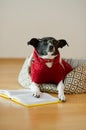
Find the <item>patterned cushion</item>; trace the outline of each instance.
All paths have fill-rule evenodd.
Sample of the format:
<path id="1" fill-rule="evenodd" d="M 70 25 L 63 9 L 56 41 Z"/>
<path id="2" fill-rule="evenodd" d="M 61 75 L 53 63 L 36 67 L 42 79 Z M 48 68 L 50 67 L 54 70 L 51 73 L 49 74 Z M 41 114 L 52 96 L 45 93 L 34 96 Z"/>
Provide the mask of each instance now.
<path id="1" fill-rule="evenodd" d="M 83 93 L 86 92 L 86 64 L 83 64 L 79 66 L 74 69 L 73 68 L 73 72 L 72 70 L 69 74 L 68 73 L 64 81 L 65 89 L 65 93 L 70 94 L 71 93 L 75 93 L 75 94 L 79 93 Z"/>
<path id="2" fill-rule="evenodd" d="M 39 86 L 42 93 L 43 92 L 54 93 L 58 93 L 57 89 L 57 85 L 53 84 L 42 84 Z"/>
<path id="3" fill-rule="evenodd" d="M 79 63 L 78 67 L 75 67 L 74 70 L 69 73 L 66 77 L 64 81 L 65 87 L 65 93 L 69 94 L 72 93 L 82 93 L 86 92 L 86 64 L 82 64 L 82 62 L 85 63 L 86 63 L 86 60 L 80 60 L 82 61 L 81 64 L 81 66 Z M 28 74 L 28 57 L 27 57 L 22 67 L 18 77 L 18 81 L 21 86 L 28 89 L 31 83 L 31 80 L 29 75 Z M 57 88 L 58 87 L 54 84 L 44 84 L 40 85 L 40 90 L 43 92 L 58 93 Z M 73 60 L 72 58 L 72 62 L 73 64 Z M 70 59 L 67 60 L 70 61 Z M 78 62 L 77 59 L 76 62 Z M 75 63 L 75 60 L 74 61 Z"/>

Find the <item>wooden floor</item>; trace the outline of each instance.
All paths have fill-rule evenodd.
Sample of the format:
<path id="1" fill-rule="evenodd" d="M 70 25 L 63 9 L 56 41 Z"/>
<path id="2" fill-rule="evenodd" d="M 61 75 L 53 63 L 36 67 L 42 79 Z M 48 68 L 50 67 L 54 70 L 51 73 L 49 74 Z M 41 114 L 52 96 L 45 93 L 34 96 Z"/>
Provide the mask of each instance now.
<path id="1" fill-rule="evenodd" d="M 66 95 L 67 99 L 68 100 L 64 103 L 55 104 L 42 106 L 39 107 L 27 108 L 24 107 L 7 100 L 2 98 L 0 98 L 0 130 L 46 130 L 86 130 L 86 94 L 78 94 L 76 95 Z M 22 87 L 18 84 L 17 78 L 18 80 L 18 75 L 24 61 L 24 59 L 0 59 L 0 89 L 17 89 Z M 58 96 L 56 95 L 54 94 L 54 96 Z"/>

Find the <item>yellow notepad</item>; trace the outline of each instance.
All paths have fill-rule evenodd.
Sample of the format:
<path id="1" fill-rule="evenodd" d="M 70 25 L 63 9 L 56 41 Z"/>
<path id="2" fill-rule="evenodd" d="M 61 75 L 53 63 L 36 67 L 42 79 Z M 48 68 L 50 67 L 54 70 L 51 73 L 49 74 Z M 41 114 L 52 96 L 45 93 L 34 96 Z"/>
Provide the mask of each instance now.
<path id="1" fill-rule="evenodd" d="M 41 106 L 42 105 L 53 104 L 61 102 L 60 100 L 59 102 L 59 99 L 54 97 L 47 93 L 41 93 L 41 94 L 40 98 L 35 98 L 37 97 L 31 96 L 34 94 L 30 91 L 32 90 L 26 89 L 12 90 L 2 90 L 1 88 L 0 92 L 0 96 L 11 100 L 17 103 L 26 107 Z"/>

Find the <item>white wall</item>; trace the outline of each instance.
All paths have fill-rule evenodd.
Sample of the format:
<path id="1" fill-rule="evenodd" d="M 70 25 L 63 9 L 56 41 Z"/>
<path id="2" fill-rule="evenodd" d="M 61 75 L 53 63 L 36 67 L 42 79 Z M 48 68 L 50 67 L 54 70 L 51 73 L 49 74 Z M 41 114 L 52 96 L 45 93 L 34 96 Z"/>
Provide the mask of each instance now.
<path id="1" fill-rule="evenodd" d="M 86 58 L 86 0 L 0 0 L 0 57 L 25 57 L 29 55 L 32 51 L 32 47 L 28 47 L 27 45 L 27 41 L 34 37 L 40 38 L 46 36 L 52 36 L 56 38 L 57 39 L 63 38 L 67 40 L 70 46 L 69 48 L 67 47 L 61 50 L 62 55 L 63 57 L 82 58 Z"/>

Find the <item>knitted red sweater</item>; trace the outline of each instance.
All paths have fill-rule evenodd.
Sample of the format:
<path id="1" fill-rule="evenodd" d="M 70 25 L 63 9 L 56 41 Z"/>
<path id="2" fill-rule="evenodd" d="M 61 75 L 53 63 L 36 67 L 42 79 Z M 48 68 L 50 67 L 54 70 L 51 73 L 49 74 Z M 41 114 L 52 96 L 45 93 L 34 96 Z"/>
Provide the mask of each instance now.
<path id="1" fill-rule="evenodd" d="M 72 68 L 68 63 L 63 60 L 62 59 L 62 64 L 60 64 L 60 54 L 57 55 L 53 60 L 53 64 L 51 68 L 47 67 L 46 63 L 45 65 L 46 62 L 47 61 L 39 57 L 36 50 L 34 50 L 34 54 L 33 55 L 34 61 L 32 62 L 31 69 L 31 75 L 32 81 L 39 84 L 46 83 L 51 83 L 58 84 L 62 79 L 63 81 L 67 73 L 69 73 L 72 69 Z"/>

